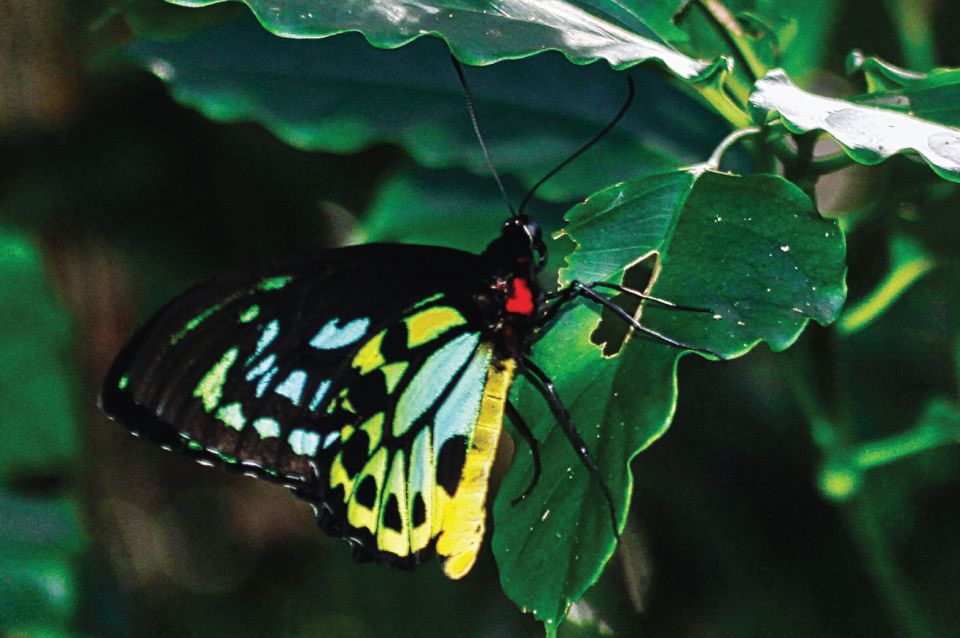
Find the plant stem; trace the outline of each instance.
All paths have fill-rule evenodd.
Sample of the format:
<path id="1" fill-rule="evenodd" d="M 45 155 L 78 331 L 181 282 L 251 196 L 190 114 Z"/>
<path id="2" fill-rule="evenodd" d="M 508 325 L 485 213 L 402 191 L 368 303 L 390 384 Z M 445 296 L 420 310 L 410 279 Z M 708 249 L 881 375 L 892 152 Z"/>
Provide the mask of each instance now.
<path id="1" fill-rule="evenodd" d="M 927 620 L 904 585 L 905 578 L 895 561 L 894 553 L 883 533 L 877 516 L 872 490 L 865 489 L 845 507 L 845 517 L 849 531 L 861 555 L 865 567 L 879 595 L 885 603 L 889 616 L 897 629 L 893 634 L 909 638 L 935 638 L 936 634 L 930 628 Z"/>
<path id="2" fill-rule="evenodd" d="M 714 21 L 723 28 L 739 54 L 743 59 L 751 75 L 753 83 L 767 72 L 766 66 L 760 60 L 749 41 L 749 37 L 743 30 L 741 25 L 732 12 L 719 0 L 700 0 L 701 4 Z"/>
<path id="3" fill-rule="evenodd" d="M 723 87 L 718 87 L 721 91 L 728 92 L 738 103 L 738 109 L 747 103 L 753 84 L 757 78 L 752 76 L 750 63 L 741 50 L 742 45 L 737 39 L 731 28 L 741 33 L 740 27 L 735 18 L 718 0 L 701 0 L 691 5 L 694 7 L 700 7 L 703 11 L 707 20 L 718 33 L 720 39 L 726 41 L 728 49 L 734 64 L 724 83 Z M 747 85 L 739 79 L 736 72 L 739 62 L 749 77 Z M 708 1 L 713 6 L 708 6 Z M 738 124 L 738 128 L 743 126 Z"/>
<path id="4" fill-rule="evenodd" d="M 742 110 L 720 86 L 714 85 L 699 87 L 694 84 L 693 88 L 698 91 L 711 106 L 729 122 L 735 128 L 740 129 L 745 128 L 750 126 L 751 120 L 748 114 Z"/>
<path id="5" fill-rule="evenodd" d="M 816 175 L 823 175 L 839 171 L 852 165 L 855 163 L 843 150 L 831 155 L 813 159 L 811 167 L 812 172 Z"/>
<path id="6" fill-rule="evenodd" d="M 762 129 L 755 127 L 749 127 L 736 130 L 731 133 L 722 140 L 715 149 L 706 163 L 709 166 L 714 169 L 719 168 L 722 157 L 736 142 L 745 137 L 761 133 Z"/>
<path id="7" fill-rule="evenodd" d="M 931 19 L 932 3 L 921 0 L 885 0 L 884 4 L 887 11 L 895 24 L 901 50 L 907 66 L 915 71 L 926 71 L 936 66 L 936 51 L 931 35 L 934 31 Z"/>

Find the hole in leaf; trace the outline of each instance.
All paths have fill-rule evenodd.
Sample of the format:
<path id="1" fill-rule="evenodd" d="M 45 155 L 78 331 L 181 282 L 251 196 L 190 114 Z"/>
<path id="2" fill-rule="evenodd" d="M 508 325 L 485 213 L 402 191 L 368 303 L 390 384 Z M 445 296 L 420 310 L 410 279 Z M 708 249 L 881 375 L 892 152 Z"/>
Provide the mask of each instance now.
<path id="1" fill-rule="evenodd" d="M 591 342 L 598 346 L 602 346 L 604 356 L 610 357 L 616 355 L 621 350 L 631 327 L 621 318 L 615 315 L 611 309 L 602 308 L 600 323 L 591 335 Z M 622 281 L 623 286 L 640 291 L 645 291 L 651 279 L 656 262 L 657 255 L 653 254 L 630 267 L 625 272 Z M 634 296 L 623 293 L 617 293 L 610 299 L 634 317 L 641 300 Z M 612 291 L 600 289 L 601 294 Z"/>

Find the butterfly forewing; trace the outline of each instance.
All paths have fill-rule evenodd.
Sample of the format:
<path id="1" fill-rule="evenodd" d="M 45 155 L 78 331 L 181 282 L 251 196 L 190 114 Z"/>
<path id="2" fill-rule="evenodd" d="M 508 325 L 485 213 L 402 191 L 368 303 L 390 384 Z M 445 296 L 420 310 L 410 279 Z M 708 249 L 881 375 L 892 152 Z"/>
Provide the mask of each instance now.
<path id="1" fill-rule="evenodd" d="M 316 507 L 322 528 L 351 540 L 363 555 L 405 565 L 416 565 L 438 544 L 448 575 L 462 576 L 473 562 L 482 536 L 486 481 L 499 433 L 503 399 L 512 374 L 512 362 L 498 359 L 485 335 L 475 296 L 485 283 L 477 255 L 432 247 L 372 245 L 323 253 L 319 258 L 280 264 L 251 276 L 228 277 L 193 289 L 161 310 L 121 354 L 108 377 L 102 397 L 105 410 L 130 428 L 167 446 L 185 449 L 194 456 L 285 482 Z M 385 265 L 391 269 L 389 284 L 377 274 Z"/>

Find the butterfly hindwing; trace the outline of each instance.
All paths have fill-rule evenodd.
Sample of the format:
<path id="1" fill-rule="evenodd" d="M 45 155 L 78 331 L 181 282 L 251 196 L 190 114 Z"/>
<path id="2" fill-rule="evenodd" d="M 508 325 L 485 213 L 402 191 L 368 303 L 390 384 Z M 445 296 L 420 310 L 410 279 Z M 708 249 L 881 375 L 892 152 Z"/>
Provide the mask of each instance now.
<path id="1" fill-rule="evenodd" d="M 484 333 L 474 298 L 482 278 L 476 255 L 433 248 L 376 245 L 326 252 L 323 258 L 282 264 L 253 276 L 225 278 L 200 287 L 169 304 L 133 339 L 112 368 L 102 396 L 104 408 L 132 429 L 168 446 L 182 448 L 197 457 L 285 482 L 316 507 L 322 528 L 352 541 L 362 554 L 407 566 L 416 565 L 435 548 L 445 559 L 445 572 L 456 578 L 471 566 L 482 539 L 487 480 L 502 423 L 503 403 L 512 374 L 512 362 L 498 359 Z M 389 287 L 376 273 L 386 263 L 393 263 Z"/>
<path id="2" fill-rule="evenodd" d="M 327 407 L 327 418 L 344 426 L 323 463 L 331 492 L 322 500 L 321 523 L 333 533 L 355 538 L 363 548 L 370 548 L 400 564 L 417 564 L 439 536 L 436 548 L 445 560 L 444 570 L 450 577 L 464 576 L 475 559 L 483 533 L 487 481 L 501 430 L 506 390 L 512 377 L 512 362 L 496 359 L 493 348 L 448 299 L 443 296 L 420 303 L 398 321 L 374 336 L 358 350 L 351 363 L 351 377 Z"/>

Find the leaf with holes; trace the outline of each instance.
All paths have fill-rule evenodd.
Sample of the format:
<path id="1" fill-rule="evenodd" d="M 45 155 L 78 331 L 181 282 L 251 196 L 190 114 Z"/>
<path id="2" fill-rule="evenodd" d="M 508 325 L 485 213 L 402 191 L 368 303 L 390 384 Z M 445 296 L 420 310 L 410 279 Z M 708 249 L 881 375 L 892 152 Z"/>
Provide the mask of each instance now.
<path id="1" fill-rule="evenodd" d="M 835 318 L 845 298 L 844 241 L 835 223 L 821 218 L 807 196 L 780 176 L 732 176 L 698 167 L 651 176 L 610 187 L 568 211 L 566 234 L 578 244 L 561 273 L 561 281 L 630 281 L 632 267 L 646 257 L 657 256 L 648 292 L 679 304 L 710 308 L 710 313 L 680 312 L 645 304 L 640 320 L 645 326 L 727 357 L 739 356 L 763 340 L 779 351 L 794 342 L 810 319 L 826 324 Z M 617 546 L 604 500 L 539 394 L 520 381 L 513 392 L 540 444 L 544 476 L 528 498 L 514 507 L 509 502 L 524 490 L 532 476 L 532 460 L 521 444 L 495 503 L 494 548 L 504 589 L 517 604 L 553 628 L 596 579 Z M 631 493 L 630 460 L 665 432 L 675 407 L 679 350 L 634 335 L 617 356 L 604 357 L 591 339 L 600 319 L 596 309 L 582 303 L 564 313 L 533 350 L 534 362 L 555 375 L 556 385 L 613 494 L 622 527 Z"/>

